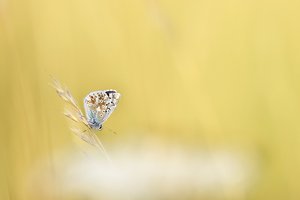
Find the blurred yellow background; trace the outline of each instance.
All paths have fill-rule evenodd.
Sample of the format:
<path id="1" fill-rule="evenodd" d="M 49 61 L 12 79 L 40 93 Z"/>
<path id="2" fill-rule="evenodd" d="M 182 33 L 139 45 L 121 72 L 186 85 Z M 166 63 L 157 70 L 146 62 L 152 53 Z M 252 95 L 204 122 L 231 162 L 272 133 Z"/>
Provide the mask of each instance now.
<path id="1" fill-rule="evenodd" d="M 1 110 L 0 167 L 0 199 L 55 199 L 44 194 L 34 194 L 24 187 L 27 178 L 41 160 L 51 166 L 55 161 L 58 151 L 71 145 L 73 149 L 77 149 L 68 127 L 68 123 L 62 114 L 63 104 L 49 85 L 51 74 L 68 87 L 81 105 L 85 95 L 91 91 L 112 88 L 118 90 L 122 95 L 119 105 L 105 125 L 119 134 L 115 135 L 104 129 L 99 135 L 109 152 L 120 151 L 127 145 L 142 146 L 138 141 L 147 141 L 153 138 L 163 146 L 175 145 L 187 152 L 195 152 L 200 149 L 209 152 L 225 149 L 249 156 L 249 160 L 257 166 L 255 179 L 242 194 L 236 188 L 227 195 L 216 197 L 218 199 L 294 199 L 300 199 L 300 134 L 300 22 L 300 1 L 252 1 L 240 0 L 218 1 L 131 0 L 123 1 L 114 0 L 106 1 L 53 0 L 49 1 L 31 0 L 0 0 L 0 53 L 1 95 L 0 106 Z M 185 199 L 201 199 L 201 195 L 196 192 Z M 53 174 L 59 174 L 59 168 L 53 167 Z M 76 196 L 69 199 L 86 199 Z M 58 188 L 47 188 L 51 191 Z"/>

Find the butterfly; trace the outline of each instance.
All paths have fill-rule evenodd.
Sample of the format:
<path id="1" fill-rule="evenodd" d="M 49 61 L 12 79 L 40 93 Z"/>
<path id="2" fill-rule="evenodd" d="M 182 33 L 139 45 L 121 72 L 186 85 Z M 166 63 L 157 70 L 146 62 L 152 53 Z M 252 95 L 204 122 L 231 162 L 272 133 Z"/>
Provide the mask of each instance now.
<path id="1" fill-rule="evenodd" d="M 75 122 L 75 125 L 71 129 L 76 135 L 86 142 L 92 145 L 100 148 L 100 150 L 105 152 L 104 148 L 100 141 L 93 131 L 97 130 L 102 130 L 103 124 L 110 116 L 115 109 L 119 101 L 121 95 L 115 90 L 102 90 L 91 92 L 83 100 L 86 117 L 83 113 L 69 90 L 65 87 L 63 87 L 59 81 L 53 78 L 53 83 L 52 85 L 56 91 L 59 97 L 60 97 L 66 102 L 64 114 L 65 116 Z"/>

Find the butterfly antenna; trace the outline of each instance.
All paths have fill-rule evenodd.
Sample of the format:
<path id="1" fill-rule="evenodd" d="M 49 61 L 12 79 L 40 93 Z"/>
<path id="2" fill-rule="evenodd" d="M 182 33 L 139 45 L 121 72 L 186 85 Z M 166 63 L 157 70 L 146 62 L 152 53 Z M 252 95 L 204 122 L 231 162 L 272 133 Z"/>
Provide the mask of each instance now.
<path id="1" fill-rule="evenodd" d="M 105 128 L 114 134 L 117 135 L 118 133 L 112 129 L 106 126 Z"/>

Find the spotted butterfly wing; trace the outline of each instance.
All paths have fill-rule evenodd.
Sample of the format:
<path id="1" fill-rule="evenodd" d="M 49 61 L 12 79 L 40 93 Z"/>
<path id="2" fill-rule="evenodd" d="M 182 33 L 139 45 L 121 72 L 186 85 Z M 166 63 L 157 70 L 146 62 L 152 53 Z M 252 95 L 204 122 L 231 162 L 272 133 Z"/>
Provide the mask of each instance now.
<path id="1" fill-rule="evenodd" d="M 113 90 L 102 90 L 98 91 L 95 91 L 88 94 L 84 99 L 84 105 L 88 122 L 90 126 L 94 129 L 101 129 L 103 124 L 109 117 L 117 106 L 120 96 L 120 95 L 117 91 Z"/>

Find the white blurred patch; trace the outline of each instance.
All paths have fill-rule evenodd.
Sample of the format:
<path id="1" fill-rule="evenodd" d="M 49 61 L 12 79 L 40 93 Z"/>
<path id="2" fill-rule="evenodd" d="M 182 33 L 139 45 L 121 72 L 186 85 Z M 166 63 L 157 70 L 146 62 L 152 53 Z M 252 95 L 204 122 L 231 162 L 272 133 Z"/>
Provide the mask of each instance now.
<path id="1" fill-rule="evenodd" d="M 155 145 L 149 145 L 153 148 L 148 148 L 138 152 L 121 149 L 111 156 L 113 163 L 106 163 L 108 162 L 99 158 L 102 156 L 93 154 L 86 155 L 75 153 L 64 153 L 58 156 L 55 166 L 50 170 L 40 166 L 34 171 L 30 180 L 30 184 L 34 189 L 33 193 L 38 192 L 38 196 L 52 196 L 52 199 L 60 197 L 73 199 L 180 199 L 196 199 L 201 197 L 218 198 L 238 198 L 244 196 L 251 185 L 255 174 L 253 159 L 244 155 L 240 155 L 233 152 L 223 150 L 207 151 L 185 151 L 179 148 L 170 146 L 164 150 Z"/>

